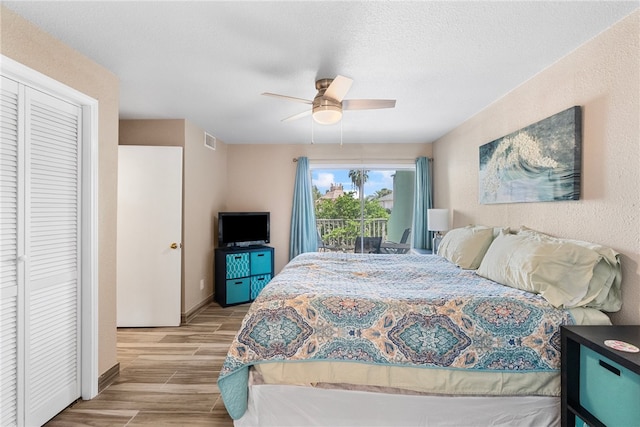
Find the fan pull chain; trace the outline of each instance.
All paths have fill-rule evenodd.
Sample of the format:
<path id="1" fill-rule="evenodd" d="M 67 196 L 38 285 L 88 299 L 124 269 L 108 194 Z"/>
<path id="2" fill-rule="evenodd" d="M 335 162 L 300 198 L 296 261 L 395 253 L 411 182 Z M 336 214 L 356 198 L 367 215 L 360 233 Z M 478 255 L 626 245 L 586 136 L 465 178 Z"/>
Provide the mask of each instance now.
<path id="1" fill-rule="evenodd" d="M 315 144 L 314 133 L 315 126 L 313 117 L 312 119 L 311 117 L 311 145 Z M 340 146 L 342 149 L 343 145 L 343 119 L 341 119 L 340 122 Z"/>

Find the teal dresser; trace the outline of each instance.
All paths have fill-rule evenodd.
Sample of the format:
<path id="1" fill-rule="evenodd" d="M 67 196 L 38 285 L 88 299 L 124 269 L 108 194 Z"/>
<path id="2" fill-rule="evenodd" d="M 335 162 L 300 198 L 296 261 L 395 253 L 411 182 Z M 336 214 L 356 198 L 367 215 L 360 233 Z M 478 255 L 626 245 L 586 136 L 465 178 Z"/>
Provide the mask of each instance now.
<path id="1" fill-rule="evenodd" d="M 627 343 L 640 348 L 640 326 L 566 326 L 561 328 L 561 379 L 562 395 L 561 404 L 562 426 L 629 427 L 640 426 L 640 352 L 633 353 L 614 349 L 606 345 L 604 341 L 613 340 Z"/>
<path id="2" fill-rule="evenodd" d="M 266 246 L 251 246 L 247 247 L 236 247 L 216 248 L 215 253 L 215 291 L 214 298 L 222 307 L 250 302 L 254 300 L 274 275 L 274 248 Z"/>

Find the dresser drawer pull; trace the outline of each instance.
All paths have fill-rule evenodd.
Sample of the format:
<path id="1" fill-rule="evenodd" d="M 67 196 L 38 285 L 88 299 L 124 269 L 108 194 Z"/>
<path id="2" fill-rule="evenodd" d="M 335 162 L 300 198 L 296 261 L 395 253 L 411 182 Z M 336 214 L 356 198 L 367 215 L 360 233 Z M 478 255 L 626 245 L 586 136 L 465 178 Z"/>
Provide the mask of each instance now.
<path id="1" fill-rule="evenodd" d="M 618 376 L 620 376 L 620 370 L 601 360 L 599 360 L 599 365 L 613 373 Z"/>
<path id="2" fill-rule="evenodd" d="M 258 257 L 262 257 L 266 254 L 262 253 L 257 255 Z"/>
<path id="3" fill-rule="evenodd" d="M 238 281 L 233 284 L 237 285 L 241 285 L 244 283 L 242 281 Z"/>
<path id="4" fill-rule="evenodd" d="M 239 256 L 236 256 L 234 258 L 237 260 L 239 260 L 243 257 Z"/>

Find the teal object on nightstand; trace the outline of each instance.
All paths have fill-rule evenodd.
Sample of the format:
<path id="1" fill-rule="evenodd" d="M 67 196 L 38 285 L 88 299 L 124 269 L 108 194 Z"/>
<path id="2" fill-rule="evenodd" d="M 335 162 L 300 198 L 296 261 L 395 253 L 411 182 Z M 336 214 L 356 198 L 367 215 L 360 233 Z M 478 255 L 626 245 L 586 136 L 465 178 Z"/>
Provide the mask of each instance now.
<path id="1" fill-rule="evenodd" d="M 607 426 L 640 426 L 640 376 L 609 359 L 582 345 L 580 351 L 580 405 L 587 410 Z"/>
<path id="2" fill-rule="evenodd" d="M 561 427 L 587 426 L 594 427 L 640 427 L 640 352 L 633 352 L 640 344 L 640 326 L 634 325 L 588 325 L 561 326 Z"/>
<path id="3" fill-rule="evenodd" d="M 587 423 L 583 420 L 576 416 L 575 423 L 575 427 L 589 427 Z"/>

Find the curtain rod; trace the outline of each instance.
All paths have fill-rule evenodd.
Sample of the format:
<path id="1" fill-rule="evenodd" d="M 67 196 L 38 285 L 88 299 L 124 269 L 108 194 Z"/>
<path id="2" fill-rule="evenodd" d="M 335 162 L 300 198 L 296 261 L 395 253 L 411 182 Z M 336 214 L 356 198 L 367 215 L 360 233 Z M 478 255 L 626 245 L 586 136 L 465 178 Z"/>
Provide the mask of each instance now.
<path id="1" fill-rule="evenodd" d="M 394 159 L 365 159 L 360 158 L 356 159 L 309 159 L 310 162 L 325 162 L 329 163 L 344 162 L 350 162 L 373 163 L 396 163 L 411 162 L 415 162 L 416 158 Z M 293 158 L 292 160 L 295 164 L 298 160 L 298 158 Z M 433 160 L 430 158 L 426 158 L 430 161 Z"/>

